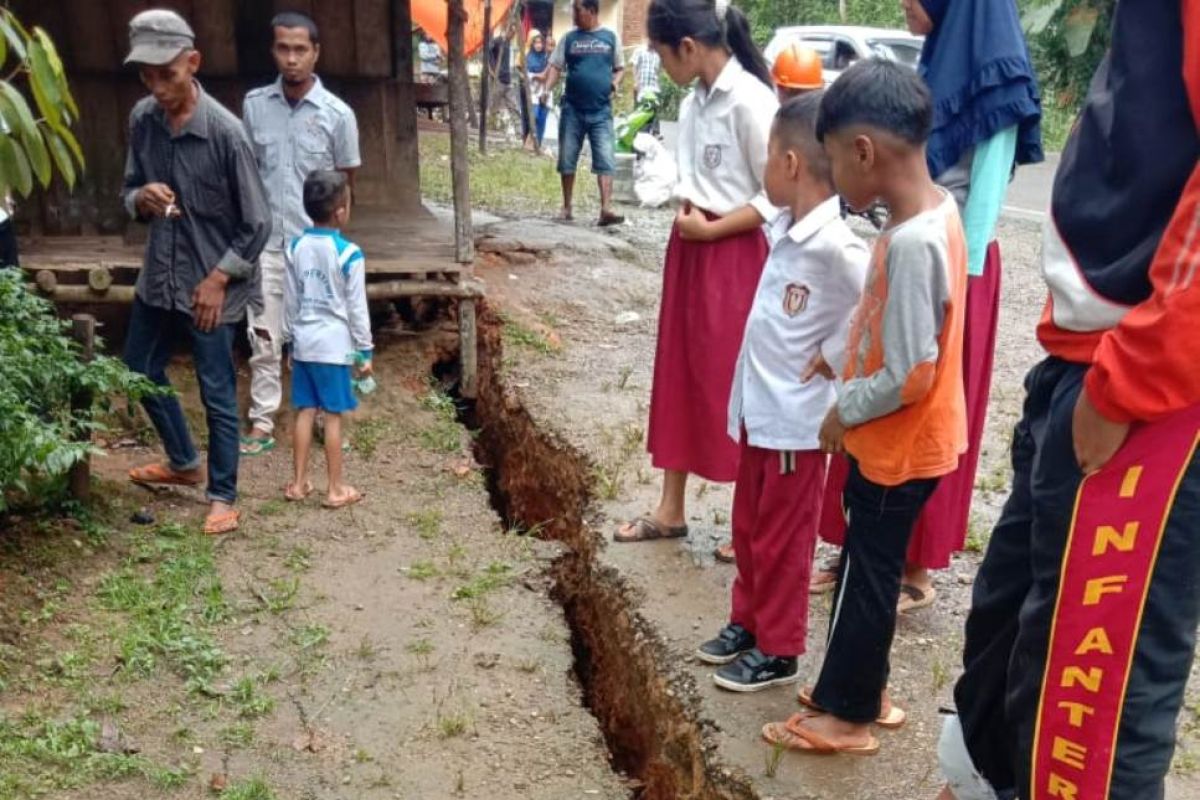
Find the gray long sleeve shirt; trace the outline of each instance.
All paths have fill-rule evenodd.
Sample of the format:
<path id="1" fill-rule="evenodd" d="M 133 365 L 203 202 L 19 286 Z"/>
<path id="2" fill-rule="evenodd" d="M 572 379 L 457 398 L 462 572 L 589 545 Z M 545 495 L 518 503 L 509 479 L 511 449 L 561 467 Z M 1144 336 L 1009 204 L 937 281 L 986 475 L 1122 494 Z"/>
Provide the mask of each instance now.
<path id="1" fill-rule="evenodd" d="M 177 310 L 191 315 L 193 290 L 216 268 L 230 276 L 221 323 L 235 323 L 243 317 L 248 306 L 262 303 L 257 262 L 271 229 L 270 209 L 254 157 L 240 121 L 198 86 L 199 98 L 196 110 L 177 135 L 171 131 L 165 112 L 152 96 L 142 99 L 131 112 L 128 152 L 121 198 L 132 217 L 150 223 L 149 239 L 136 289 L 138 298 L 152 307 Z M 180 217 L 145 219 L 136 210 L 136 193 L 149 183 L 164 183 L 174 191 Z"/>

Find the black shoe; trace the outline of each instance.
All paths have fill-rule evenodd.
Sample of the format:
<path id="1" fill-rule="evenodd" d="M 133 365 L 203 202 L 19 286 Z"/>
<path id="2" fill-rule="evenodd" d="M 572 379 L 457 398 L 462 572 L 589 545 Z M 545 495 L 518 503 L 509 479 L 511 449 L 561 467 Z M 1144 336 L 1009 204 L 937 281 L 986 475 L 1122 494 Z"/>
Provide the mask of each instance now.
<path id="1" fill-rule="evenodd" d="M 755 692 L 779 685 L 794 683 L 799 680 L 798 659 L 794 657 L 786 658 L 766 655 L 757 647 L 743 655 L 734 663 L 720 669 L 713 676 L 714 682 L 720 687 L 735 692 Z"/>
<path id="2" fill-rule="evenodd" d="M 696 652 L 696 657 L 702 661 L 710 664 L 721 665 L 729 663 L 745 652 L 755 647 L 755 637 L 739 624 L 730 624 L 721 630 L 717 637 L 701 645 Z"/>

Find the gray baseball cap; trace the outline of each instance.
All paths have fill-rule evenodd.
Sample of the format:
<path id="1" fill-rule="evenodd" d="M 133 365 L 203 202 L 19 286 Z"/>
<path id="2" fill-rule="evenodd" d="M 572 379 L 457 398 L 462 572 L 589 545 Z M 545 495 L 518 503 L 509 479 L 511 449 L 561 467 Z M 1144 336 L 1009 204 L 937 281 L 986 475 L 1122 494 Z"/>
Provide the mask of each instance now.
<path id="1" fill-rule="evenodd" d="M 151 9 L 138 14 L 130 21 L 129 30 L 131 50 L 123 63 L 128 64 L 143 64 L 157 66 L 168 64 L 183 52 L 194 47 L 194 33 L 188 23 L 177 13 L 164 9 Z"/>

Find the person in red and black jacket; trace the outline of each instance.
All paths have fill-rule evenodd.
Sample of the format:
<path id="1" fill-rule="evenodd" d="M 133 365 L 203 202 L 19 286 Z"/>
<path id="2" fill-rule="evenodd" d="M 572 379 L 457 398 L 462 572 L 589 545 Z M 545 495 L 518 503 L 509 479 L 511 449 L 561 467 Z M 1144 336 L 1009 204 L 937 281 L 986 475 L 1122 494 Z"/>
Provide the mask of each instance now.
<path id="1" fill-rule="evenodd" d="M 1026 377 L 1028 397 L 1013 440 L 1014 485 L 976 580 L 964 651 L 964 674 L 954 689 L 958 715 L 948 718 L 938 750 L 948 785 L 942 798 L 1003 798 L 1083 800 L 1161 798 L 1174 747 L 1176 723 L 1194 653 L 1200 604 L 1200 362 L 1193 347 L 1200 338 L 1200 0 L 1124 0 L 1115 9 L 1112 48 L 1096 75 L 1056 176 L 1042 260 L 1050 297 L 1037 335 L 1050 356 Z"/>

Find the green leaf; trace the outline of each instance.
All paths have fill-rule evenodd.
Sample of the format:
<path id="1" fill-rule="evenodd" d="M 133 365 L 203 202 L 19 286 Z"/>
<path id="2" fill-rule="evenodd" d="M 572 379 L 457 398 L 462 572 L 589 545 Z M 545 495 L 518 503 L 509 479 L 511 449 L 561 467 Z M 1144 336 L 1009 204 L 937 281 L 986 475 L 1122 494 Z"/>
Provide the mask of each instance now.
<path id="1" fill-rule="evenodd" d="M 1069 54 L 1073 57 L 1082 56 L 1087 50 L 1098 21 L 1099 13 L 1096 9 L 1082 6 L 1074 9 L 1067 14 L 1064 20 L 1064 34 Z"/>
<path id="2" fill-rule="evenodd" d="M 32 177 L 29 165 L 23 152 L 16 145 L 14 139 L 6 135 L 0 135 L 0 180 L 7 186 L 17 191 L 24 196 L 28 196 L 32 188 Z"/>
<path id="3" fill-rule="evenodd" d="M 14 85 L 6 81 L 0 81 L 0 111 L 9 122 L 14 132 L 19 132 L 26 136 L 34 135 L 37 131 L 37 124 L 24 96 Z"/>
<path id="4" fill-rule="evenodd" d="M 28 37 L 20 23 L 6 7 L 0 15 L 0 32 L 10 48 L 19 60 L 25 61 L 27 54 L 26 41 Z"/>
<path id="5" fill-rule="evenodd" d="M 73 120 L 77 120 L 80 116 L 78 108 L 72 95 L 67 81 L 65 69 L 54 42 L 44 29 L 35 26 L 33 33 L 36 40 L 45 52 L 56 79 L 55 83 L 61 101 Z"/>
<path id="6" fill-rule="evenodd" d="M 39 41 L 30 41 L 29 49 L 30 85 L 37 105 L 42 115 L 53 127 L 57 128 L 63 125 L 61 102 L 58 90 L 58 78 L 50 62 L 49 55 Z"/>
<path id="7" fill-rule="evenodd" d="M 1042 33 L 1062 6 L 1063 0 L 1049 0 L 1041 5 L 1030 9 L 1025 13 L 1022 19 L 1023 26 L 1027 35 L 1037 35 Z"/>
<path id="8" fill-rule="evenodd" d="M 56 130 L 46 130 L 45 134 L 50 153 L 59 171 L 69 188 L 73 189 L 76 179 L 76 173 L 70 150 Z"/>
<path id="9" fill-rule="evenodd" d="M 40 130 L 36 128 L 31 136 L 22 134 L 19 139 L 32 168 L 34 174 L 43 188 L 48 186 L 52 178 L 52 172 L 50 156 Z"/>
<path id="10" fill-rule="evenodd" d="M 7 61 L 8 55 L 8 42 L 6 37 L 0 34 L 0 67 Z"/>
<path id="11" fill-rule="evenodd" d="M 71 130 L 63 125 L 52 129 L 60 137 L 78 162 L 80 171 L 86 170 L 86 163 L 82 149 L 75 136 Z"/>

